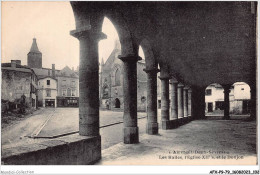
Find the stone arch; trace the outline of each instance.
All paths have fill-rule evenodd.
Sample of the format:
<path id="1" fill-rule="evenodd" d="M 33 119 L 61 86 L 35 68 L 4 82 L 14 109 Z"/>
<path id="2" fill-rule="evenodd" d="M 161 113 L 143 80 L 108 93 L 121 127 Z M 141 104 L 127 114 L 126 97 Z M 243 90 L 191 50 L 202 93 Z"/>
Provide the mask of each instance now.
<path id="1" fill-rule="evenodd" d="M 160 77 L 166 77 L 170 78 L 170 72 L 169 65 L 165 62 L 161 62 L 159 63 L 160 69 Z"/>
<path id="2" fill-rule="evenodd" d="M 104 17 L 107 17 L 112 23 L 115 27 L 117 31 L 119 38 L 121 46 L 121 52 L 122 56 L 134 55 L 138 55 L 138 46 L 134 41 L 132 31 L 131 33 L 130 29 L 125 20 L 123 17 L 123 15 L 116 10 L 111 11 L 109 10 L 108 10 L 104 12 Z"/>
<path id="3" fill-rule="evenodd" d="M 141 42 L 140 44 L 143 50 L 145 57 L 146 70 L 147 69 L 154 69 L 158 68 L 158 64 L 156 59 L 155 59 L 153 50 L 151 45 L 149 41 L 147 40 L 149 39 L 144 38 Z"/>
<path id="4" fill-rule="evenodd" d="M 107 17 L 112 23 L 116 29 L 116 30 L 118 34 L 121 46 L 121 53 L 123 57 L 128 56 L 138 56 L 138 46 L 137 41 L 135 41 L 133 32 L 131 31 L 129 26 L 123 15 L 120 11 L 120 9 L 115 8 L 111 9 L 108 4 L 108 6 L 107 7 L 103 1 L 103 3 L 95 2 L 88 2 L 88 3 L 87 7 L 83 2 L 71 2 L 71 5 L 73 10 L 74 16 L 76 23 L 76 29 L 79 30 L 90 30 L 95 33 L 96 32 L 101 32 L 104 18 Z"/>
<path id="5" fill-rule="evenodd" d="M 118 98 L 115 98 L 114 105 L 115 103 L 115 108 L 120 108 L 120 104 L 121 106 L 120 101 Z"/>

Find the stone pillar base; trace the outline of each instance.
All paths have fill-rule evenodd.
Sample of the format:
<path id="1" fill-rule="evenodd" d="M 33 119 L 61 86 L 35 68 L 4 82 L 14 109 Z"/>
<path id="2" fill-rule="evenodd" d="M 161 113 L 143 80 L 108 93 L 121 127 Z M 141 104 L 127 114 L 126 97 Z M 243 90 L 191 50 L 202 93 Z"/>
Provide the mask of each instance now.
<path id="1" fill-rule="evenodd" d="M 229 120 L 230 118 L 230 116 L 225 116 L 224 115 L 223 120 Z"/>
<path id="2" fill-rule="evenodd" d="M 163 130 L 174 129 L 178 127 L 179 126 L 179 122 L 176 118 L 176 120 L 174 120 L 161 121 L 162 123 L 162 128 Z"/>
<path id="3" fill-rule="evenodd" d="M 165 120 L 167 121 L 161 121 L 163 131 L 164 130 L 171 129 L 170 124 L 170 120 Z"/>
<path id="4" fill-rule="evenodd" d="M 150 135 L 154 135 L 158 134 L 158 123 L 147 123 L 146 128 L 146 133 Z"/>
<path id="5" fill-rule="evenodd" d="M 125 127 L 124 130 L 124 143 L 127 144 L 132 144 L 139 143 L 139 134 L 138 127 Z"/>
<path id="6" fill-rule="evenodd" d="M 178 127 L 179 125 L 178 119 L 174 119 L 176 120 L 170 120 L 171 128 L 174 129 Z"/>
<path id="7" fill-rule="evenodd" d="M 179 127 L 180 126 L 184 124 L 184 119 L 182 118 L 178 118 Z"/>
<path id="8" fill-rule="evenodd" d="M 187 117 L 185 117 L 184 120 L 184 124 L 187 124 L 189 122 L 189 118 Z"/>

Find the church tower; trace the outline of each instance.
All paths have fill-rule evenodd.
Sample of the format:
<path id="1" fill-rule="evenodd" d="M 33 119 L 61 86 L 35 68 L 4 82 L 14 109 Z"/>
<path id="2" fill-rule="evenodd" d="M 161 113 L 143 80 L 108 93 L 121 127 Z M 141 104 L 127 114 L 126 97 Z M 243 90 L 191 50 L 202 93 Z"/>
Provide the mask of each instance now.
<path id="1" fill-rule="evenodd" d="M 27 65 L 31 68 L 42 68 L 42 54 L 39 50 L 36 42 L 36 38 L 33 38 L 33 42 L 29 53 L 27 55 Z"/>

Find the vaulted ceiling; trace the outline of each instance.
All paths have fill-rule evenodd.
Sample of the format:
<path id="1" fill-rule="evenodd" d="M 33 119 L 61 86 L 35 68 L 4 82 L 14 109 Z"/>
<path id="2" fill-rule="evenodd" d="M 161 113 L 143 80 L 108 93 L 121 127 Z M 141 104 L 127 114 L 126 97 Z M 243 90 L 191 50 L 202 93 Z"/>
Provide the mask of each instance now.
<path id="1" fill-rule="evenodd" d="M 77 27 L 84 25 L 89 22 L 91 26 L 95 26 L 93 19 L 99 21 L 98 24 L 102 24 L 102 19 L 105 15 L 112 21 L 118 31 L 121 43 L 123 48 L 125 40 L 130 39 L 135 48 L 145 39 L 150 42 L 149 53 L 153 53 L 154 57 L 161 67 L 168 67 L 169 73 L 185 83 L 192 85 L 202 86 L 206 86 L 212 83 L 227 84 L 231 84 L 241 81 L 254 84 L 256 80 L 256 3 L 246 2 L 124 2 L 71 2 L 76 20 Z M 135 49 L 128 49 L 131 52 L 136 52 Z"/>

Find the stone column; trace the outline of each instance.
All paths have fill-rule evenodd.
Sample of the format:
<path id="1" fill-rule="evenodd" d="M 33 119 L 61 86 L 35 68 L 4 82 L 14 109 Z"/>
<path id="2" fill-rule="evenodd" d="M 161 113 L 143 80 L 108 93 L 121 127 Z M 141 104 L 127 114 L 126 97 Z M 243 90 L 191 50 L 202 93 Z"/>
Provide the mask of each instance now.
<path id="1" fill-rule="evenodd" d="M 191 101 L 192 91 L 190 88 L 188 91 L 188 116 L 191 116 L 192 111 L 190 110 L 192 110 L 191 107 Z"/>
<path id="2" fill-rule="evenodd" d="M 165 77 L 167 76 L 163 77 L 159 77 L 161 80 L 161 115 L 162 129 L 164 130 L 169 129 L 169 77 Z"/>
<path id="3" fill-rule="evenodd" d="M 251 83 L 253 84 L 250 84 L 250 94 L 251 92 L 250 96 L 251 94 L 250 107 L 250 119 L 252 120 L 256 120 L 257 111 L 256 113 L 257 105 L 257 98 L 256 87 L 255 83 Z"/>
<path id="4" fill-rule="evenodd" d="M 184 110 L 183 95 L 183 89 L 184 85 L 180 83 L 178 85 L 178 117 L 179 119 L 184 117 Z"/>
<path id="5" fill-rule="evenodd" d="M 75 37 L 79 40 L 80 48 L 80 56 L 79 79 L 79 134 L 85 136 L 99 136 L 99 94 L 99 78 L 98 47 L 98 41 L 107 37 L 102 33 L 96 32 L 89 30 L 85 30 L 81 29 L 79 30 L 75 30 L 71 31 L 71 35 Z"/>
<path id="6" fill-rule="evenodd" d="M 229 110 L 230 112 L 230 104 L 229 97 L 230 89 L 230 85 L 223 85 L 224 91 L 224 118 L 222 119 L 230 119 Z"/>
<path id="7" fill-rule="evenodd" d="M 119 57 L 123 62 L 123 77 L 124 75 L 123 83 L 124 103 L 124 143 L 127 144 L 131 144 L 138 143 L 139 141 L 139 135 L 137 121 L 137 65 L 137 61 L 141 59 L 139 56 L 134 56 L 131 55 L 127 56 L 119 56 Z"/>
<path id="8" fill-rule="evenodd" d="M 188 117 L 188 90 L 189 88 L 185 86 L 183 90 L 183 98 L 184 112 L 184 117 Z"/>
<path id="9" fill-rule="evenodd" d="M 158 69 L 144 69 L 144 70 L 147 74 L 147 119 L 146 132 L 147 134 L 152 135 L 158 134 L 158 130 L 157 113 L 157 75 Z"/>
<path id="10" fill-rule="evenodd" d="M 175 120 L 178 119 L 178 95 L 177 91 L 178 85 L 178 81 L 177 81 L 173 79 L 172 79 L 170 83 L 171 87 L 171 120 Z"/>
<path id="11" fill-rule="evenodd" d="M 191 111 L 191 119 L 204 119 L 206 118 L 205 113 L 205 88 L 207 88 L 203 86 L 203 87 L 194 86 L 192 87 L 191 106 L 192 110 Z"/>

